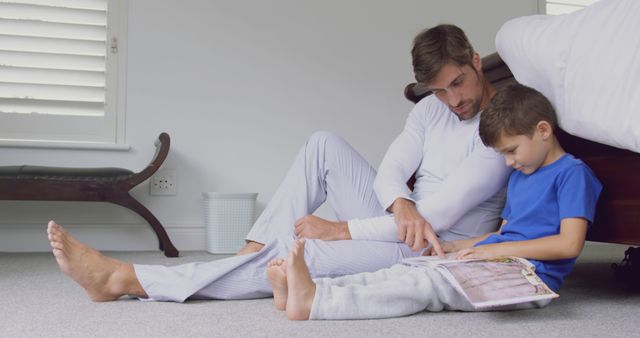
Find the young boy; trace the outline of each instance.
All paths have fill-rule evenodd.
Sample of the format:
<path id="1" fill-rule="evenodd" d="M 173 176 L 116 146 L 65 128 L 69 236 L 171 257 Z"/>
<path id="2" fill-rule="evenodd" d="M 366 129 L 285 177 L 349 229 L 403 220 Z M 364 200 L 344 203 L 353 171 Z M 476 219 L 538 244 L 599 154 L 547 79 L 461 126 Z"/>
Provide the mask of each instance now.
<path id="1" fill-rule="evenodd" d="M 564 152 L 553 133 L 557 123 L 555 113 L 550 103 L 542 94 L 526 86 L 512 85 L 499 92 L 481 116 L 479 131 L 482 142 L 504 155 L 507 165 L 515 169 L 509 179 L 506 204 L 502 214 L 503 222 L 499 231 L 475 238 L 442 243 L 443 249 L 461 259 L 515 256 L 526 258 L 535 266 L 537 275 L 554 291 L 558 291 L 564 278 L 571 270 L 583 246 L 588 227 L 593 221 L 597 199 L 601 190 L 601 185 L 590 169 L 583 162 Z M 429 268 L 398 265 L 372 273 L 363 273 L 332 279 L 326 278 L 314 280 L 310 278 L 304 258 L 304 241 L 298 240 L 286 260 L 273 260 L 266 269 L 273 289 L 276 308 L 286 311 L 287 317 L 294 320 L 317 319 L 358 319 L 396 317 L 423 311 L 459 310 L 473 311 L 471 304 L 449 284 L 439 272 Z M 546 300 L 503 307 L 499 310 L 545 307 L 550 301 Z"/>

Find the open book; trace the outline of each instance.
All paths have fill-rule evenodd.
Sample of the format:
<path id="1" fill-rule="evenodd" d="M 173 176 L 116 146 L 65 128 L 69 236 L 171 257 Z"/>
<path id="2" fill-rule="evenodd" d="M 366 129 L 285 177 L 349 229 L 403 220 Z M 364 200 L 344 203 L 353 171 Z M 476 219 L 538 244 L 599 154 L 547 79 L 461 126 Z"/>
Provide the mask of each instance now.
<path id="1" fill-rule="evenodd" d="M 465 260 L 443 259 L 433 256 L 420 256 L 404 259 L 402 263 L 412 266 L 430 267 L 441 272 L 445 278 L 477 308 L 482 308 L 515 304 L 559 297 L 559 295 L 554 292 L 535 274 L 533 265 L 525 259 L 514 257 L 503 257 L 488 259 L 473 259 Z"/>

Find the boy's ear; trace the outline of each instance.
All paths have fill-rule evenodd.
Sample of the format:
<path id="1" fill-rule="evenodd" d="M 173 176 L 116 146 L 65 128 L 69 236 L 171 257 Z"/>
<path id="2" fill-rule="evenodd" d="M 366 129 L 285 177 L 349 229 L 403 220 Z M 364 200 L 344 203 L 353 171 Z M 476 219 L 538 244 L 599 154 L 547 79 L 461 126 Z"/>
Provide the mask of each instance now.
<path id="1" fill-rule="evenodd" d="M 553 129 L 551 125 L 548 121 L 542 120 L 540 121 L 539 121 L 536 127 L 536 131 L 542 136 L 543 140 L 546 140 L 553 135 Z"/>

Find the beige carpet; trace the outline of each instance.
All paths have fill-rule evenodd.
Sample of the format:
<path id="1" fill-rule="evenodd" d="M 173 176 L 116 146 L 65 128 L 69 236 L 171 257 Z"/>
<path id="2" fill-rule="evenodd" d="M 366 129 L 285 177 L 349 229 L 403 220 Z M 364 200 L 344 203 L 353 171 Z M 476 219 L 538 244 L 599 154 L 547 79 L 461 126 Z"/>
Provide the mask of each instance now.
<path id="1" fill-rule="evenodd" d="M 589 244 L 583 253 L 578 264 L 560 292 L 561 297 L 545 309 L 510 312 L 462 313 L 458 312 L 424 313 L 402 318 L 382 320 L 346 321 L 289 322 L 282 313 L 275 310 L 271 299 L 244 301 L 192 301 L 185 304 L 144 302 L 128 299 L 107 303 L 92 303 L 85 296 L 82 290 L 59 271 L 52 256 L 44 253 L 19 254 L 15 253 L 0 253 L 0 337 L 272 337 L 441 337 L 519 337 L 523 336 L 550 337 L 640 337 L 640 295 L 623 292 L 614 281 L 610 268 L 611 263 L 620 261 L 627 246 Z M 109 254 L 117 258 L 138 263 L 164 264 L 171 265 L 192 261 L 217 259 L 221 257 L 201 252 L 185 252 L 183 257 L 171 259 L 163 257 L 159 252 L 118 252 Z"/>

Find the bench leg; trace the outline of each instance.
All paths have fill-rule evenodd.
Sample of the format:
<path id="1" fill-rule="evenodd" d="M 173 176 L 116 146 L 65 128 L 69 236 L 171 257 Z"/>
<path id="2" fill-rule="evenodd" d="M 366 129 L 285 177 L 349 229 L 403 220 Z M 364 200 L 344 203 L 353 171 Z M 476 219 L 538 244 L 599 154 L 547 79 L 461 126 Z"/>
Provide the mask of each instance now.
<path id="1" fill-rule="evenodd" d="M 128 194 L 118 196 L 118 197 L 109 199 L 108 202 L 120 205 L 134 211 L 145 219 L 150 225 L 158 237 L 159 243 L 159 249 L 164 252 L 166 257 L 178 257 L 179 253 L 170 240 L 164 228 L 155 216 L 143 205 Z"/>

